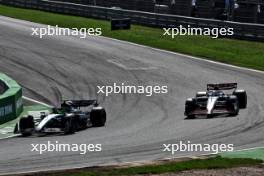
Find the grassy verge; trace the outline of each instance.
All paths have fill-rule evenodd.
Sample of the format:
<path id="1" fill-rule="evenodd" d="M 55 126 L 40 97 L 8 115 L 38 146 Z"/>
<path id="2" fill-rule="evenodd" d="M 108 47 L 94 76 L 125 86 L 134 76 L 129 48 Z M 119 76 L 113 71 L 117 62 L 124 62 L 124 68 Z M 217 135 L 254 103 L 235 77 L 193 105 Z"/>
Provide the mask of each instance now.
<path id="1" fill-rule="evenodd" d="M 124 31 L 110 31 L 110 23 L 107 21 L 91 19 L 80 17 L 64 15 L 25 9 L 16 8 L 0 5 L 0 15 L 2 15 L 34 22 L 52 25 L 58 25 L 61 27 L 67 27 L 71 28 L 75 27 L 79 28 L 84 27 L 88 28 L 91 27 L 102 27 L 103 35 L 105 36 L 136 43 L 166 50 L 188 54 L 226 63 L 255 69 L 264 70 L 264 43 L 225 39 L 213 39 L 209 37 L 199 36 L 178 36 L 173 39 L 163 36 L 163 30 L 155 28 L 133 25 L 130 31 L 122 30 Z"/>
<path id="2" fill-rule="evenodd" d="M 163 164 L 148 165 L 142 166 L 131 167 L 123 168 L 115 168 L 111 167 L 99 168 L 91 168 L 75 170 L 66 171 L 66 172 L 49 173 L 45 173 L 31 174 L 38 176 L 76 176 L 103 176 L 136 175 L 141 175 L 169 173 L 182 171 L 186 170 L 201 169 L 217 169 L 230 168 L 244 166 L 254 166 L 259 165 L 263 162 L 262 160 L 246 159 L 239 159 L 223 158 L 218 156 L 218 157 L 206 159 L 198 159 L 186 161 L 176 162 L 171 162 Z"/>
<path id="3" fill-rule="evenodd" d="M 228 158 L 247 158 L 260 159 L 264 160 L 264 147 L 262 148 L 258 148 L 247 150 L 240 151 L 228 152 L 221 153 L 220 156 Z"/>

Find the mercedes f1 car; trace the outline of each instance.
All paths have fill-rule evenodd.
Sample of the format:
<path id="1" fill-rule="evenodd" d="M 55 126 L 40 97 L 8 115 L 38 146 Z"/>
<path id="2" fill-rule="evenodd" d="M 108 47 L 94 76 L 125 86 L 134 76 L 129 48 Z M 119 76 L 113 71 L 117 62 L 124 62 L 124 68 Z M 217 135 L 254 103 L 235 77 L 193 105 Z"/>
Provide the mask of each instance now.
<path id="1" fill-rule="evenodd" d="M 188 119 L 192 119 L 196 117 L 198 115 L 205 115 L 209 118 L 213 117 L 214 115 L 218 115 L 225 114 L 233 116 L 238 115 L 240 109 L 245 109 L 247 106 L 247 95 L 245 90 L 237 90 L 237 83 L 224 83 L 220 84 L 208 84 L 207 87 L 207 91 L 205 92 L 197 92 L 195 97 L 187 99 L 185 105 L 185 115 L 186 115 Z"/>
<path id="2" fill-rule="evenodd" d="M 39 117 L 33 117 L 31 114 L 26 117 L 22 117 L 16 125 L 14 131 L 14 133 L 18 134 L 22 134 L 24 136 L 29 136 L 35 133 L 40 134 L 55 133 L 59 133 L 70 134 L 88 127 L 100 127 L 105 125 L 106 121 L 106 112 L 104 108 L 98 105 L 97 100 L 66 100 L 62 103 L 60 108 L 53 108 L 52 113 L 48 114 L 41 112 Z M 86 108 L 85 111 L 81 109 Z"/>

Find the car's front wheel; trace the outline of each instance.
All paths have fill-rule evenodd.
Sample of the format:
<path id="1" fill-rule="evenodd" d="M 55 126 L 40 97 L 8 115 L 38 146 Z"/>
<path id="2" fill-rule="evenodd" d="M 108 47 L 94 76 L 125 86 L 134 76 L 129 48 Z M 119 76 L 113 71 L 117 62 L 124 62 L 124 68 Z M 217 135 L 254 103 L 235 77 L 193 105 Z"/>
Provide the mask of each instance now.
<path id="1" fill-rule="evenodd" d="M 214 115 L 212 114 L 207 114 L 207 119 L 210 119 L 214 117 Z"/>
<path id="2" fill-rule="evenodd" d="M 230 114 L 231 116 L 235 116 L 238 115 L 239 111 L 239 105 L 238 98 L 235 96 L 231 96 L 230 99 L 230 106 L 232 106 L 232 112 Z"/>
<path id="3" fill-rule="evenodd" d="M 76 132 L 76 126 L 72 120 L 67 120 L 65 123 L 64 130 L 64 134 L 72 134 Z"/>
<path id="4" fill-rule="evenodd" d="M 187 119 L 195 119 L 195 115 L 191 114 L 193 115 L 187 115 Z"/>
<path id="5" fill-rule="evenodd" d="M 28 136 L 32 135 L 33 132 L 35 127 L 34 128 L 35 124 L 34 126 L 34 120 L 33 116 L 26 116 L 28 117 L 23 117 L 19 120 L 19 124 L 15 127 L 18 128 L 19 128 L 20 132 L 22 135 L 23 136 Z"/>
<path id="6" fill-rule="evenodd" d="M 195 117 L 196 116 L 192 114 L 192 112 L 195 108 L 195 103 L 194 99 L 187 99 L 185 103 L 185 114 L 187 117 L 187 119 L 194 119 Z"/>
<path id="7" fill-rule="evenodd" d="M 104 108 L 100 107 L 94 107 L 91 112 L 90 115 L 90 120 L 92 124 L 93 127 L 100 127 L 105 126 L 106 120 L 106 112 Z"/>

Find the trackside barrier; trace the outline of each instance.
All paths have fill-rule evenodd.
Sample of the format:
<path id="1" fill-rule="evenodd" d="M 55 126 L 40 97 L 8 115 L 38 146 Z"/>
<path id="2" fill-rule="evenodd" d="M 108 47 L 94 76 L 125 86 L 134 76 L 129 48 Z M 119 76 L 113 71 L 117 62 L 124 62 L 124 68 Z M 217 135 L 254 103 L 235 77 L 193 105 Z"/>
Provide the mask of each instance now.
<path id="1" fill-rule="evenodd" d="M 0 85 L 4 90 L 3 94 L 0 95 L 0 125 L 7 122 L 12 120 L 16 118 L 20 115 L 23 110 L 22 97 L 22 89 L 16 82 L 6 75 L 1 73 L 0 74 Z"/>
<path id="2" fill-rule="evenodd" d="M 189 24 L 191 27 L 208 28 L 234 28 L 234 35 L 229 37 L 241 39 L 260 41 L 264 41 L 264 25 L 262 24 L 245 23 L 226 21 L 210 19 L 198 18 L 173 15 L 162 14 L 137 11 L 120 9 L 116 9 L 103 7 L 86 5 L 46 0 L 0 0 L 1 5 L 2 4 L 20 7 L 26 8 L 37 9 L 45 11 L 60 13 L 79 16 L 89 17 L 108 20 L 115 19 L 127 18 L 131 19 L 131 23 L 155 27 L 177 27 L 180 25 L 187 27 Z"/>

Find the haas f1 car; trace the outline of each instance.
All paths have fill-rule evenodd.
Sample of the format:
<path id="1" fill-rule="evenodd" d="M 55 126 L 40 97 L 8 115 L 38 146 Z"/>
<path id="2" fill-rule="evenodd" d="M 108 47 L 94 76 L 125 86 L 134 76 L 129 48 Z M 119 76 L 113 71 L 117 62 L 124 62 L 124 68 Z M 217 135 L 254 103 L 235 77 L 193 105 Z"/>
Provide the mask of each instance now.
<path id="1" fill-rule="evenodd" d="M 238 90 L 237 87 L 237 83 L 225 83 L 221 84 L 208 84 L 207 87 L 207 91 L 205 92 L 197 92 L 195 97 L 187 99 L 185 105 L 185 115 L 186 115 L 188 119 L 192 119 L 196 117 L 198 115 L 205 115 L 209 118 L 213 117 L 215 115 L 219 115 L 226 114 L 231 116 L 235 116 L 238 115 L 240 109 L 245 109 L 247 106 L 247 95 L 245 90 Z"/>
<path id="2" fill-rule="evenodd" d="M 100 127 L 105 125 L 106 121 L 106 112 L 104 108 L 98 105 L 97 100 L 67 100 L 62 103 L 60 108 L 53 108 L 51 114 L 46 114 L 42 111 L 39 117 L 34 117 L 30 115 L 26 117 L 22 117 L 16 125 L 14 131 L 14 133 L 18 134 L 22 134 L 24 136 L 29 136 L 35 133 L 40 134 L 55 133 L 59 133 L 70 134 L 88 127 Z M 81 108 L 85 108 L 86 106 L 86 110 L 81 110 Z"/>

